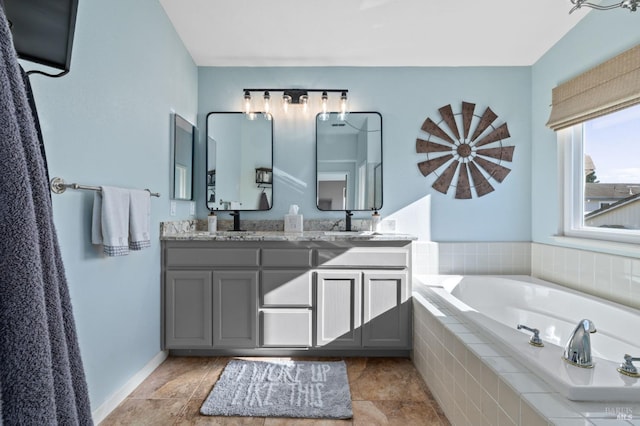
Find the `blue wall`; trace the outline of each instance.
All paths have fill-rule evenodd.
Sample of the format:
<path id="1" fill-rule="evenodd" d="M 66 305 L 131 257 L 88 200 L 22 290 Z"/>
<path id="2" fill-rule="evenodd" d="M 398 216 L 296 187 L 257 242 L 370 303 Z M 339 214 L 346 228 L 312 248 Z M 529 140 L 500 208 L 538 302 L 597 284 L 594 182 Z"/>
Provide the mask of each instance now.
<path id="1" fill-rule="evenodd" d="M 582 20 L 532 67 L 532 239 L 536 242 L 555 244 L 551 237 L 557 233 L 559 221 L 559 199 L 558 192 L 560 183 L 557 168 L 557 150 L 556 133 L 544 126 L 549 118 L 552 88 L 640 43 L 640 17 L 638 13 L 630 13 L 623 10 L 615 10 L 607 12 L 592 11 Z"/>
<path id="2" fill-rule="evenodd" d="M 152 248 L 125 257 L 105 258 L 89 243 L 92 193 L 75 191 L 53 196 L 55 219 L 67 272 L 94 411 L 160 351 L 160 255 L 158 237 L 158 222 L 188 217 L 188 202 L 178 203 L 178 216 L 169 217 L 169 169 L 170 111 L 175 111 L 200 127 L 196 172 L 203 178 L 196 182 L 198 217 L 205 217 L 204 162 L 205 115 L 211 111 L 240 111 L 242 88 L 252 86 L 349 88 L 351 111 L 380 111 L 384 122 L 384 216 L 391 215 L 417 200 L 430 196 L 432 240 L 441 241 L 547 241 L 556 229 L 558 208 L 555 134 L 546 128 L 552 87 L 639 42 L 638 16 L 620 11 L 590 13 L 533 67 L 401 68 L 196 68 L 157 0 L 113 0 L 108 2 L 88 1 L 80 3 L 71 73 L 60 80 L 34 76 L 33 83 L 46 143 L 51 175 L 81 183 L 150 188 L 164 197 L 152 200 Z M 512 136 L 507 142 L 516 146 L 511 175 L 488 196 L 462 201 L 432 190 L 433 176 L 423 177 L 415 165 L 425 157 L 415 153 L 415 139 L 426 116 L 437 120 L 439 107 L 451 103 L 457 112 L 461 101 L 476 102 L 479 112 L 489 105 L 508 126 Z M 342 214 L 317 211 L 315 204 L 315 132 L 313 115 L 305 118 L 296 113 L 286 117 L 275 112 L 275 204 L 268 213 L 243 213 L 243 217 L 281 219 L 292 203 L 299 204 L 306 218 L 341 218 Z"/>
<path id="3" fill-rule="evenodd" d="M 90 242 L 90 233 L 93 192 L 70 190 L 61 195 L 53 195 L 54 215 L 70 288 L 93 410 L 97 408 L 160 351 L 160 276 L 159 221 L 169 220 L 169 168 L 170 112 L 174 110 L 195 124 L 197 100 L 197 69 L 157 0 L 80 1 L 70 74 L 58 80 L 34 75 L 32 80 L 44 134 L 51 176 L 59 176 L 70 182 L 94 185 L 112 185 L 137 188 L 149 188 L 162 194 L 162 199 L 152 198 L 152 247 L 125 257 L 105 258 Z M 179 216 L 188 216 L 188 202 L 179 205 Z"/>
<path id="4" fill-rule="evenodd" d="M 434 241 L 530 241 L 531 116 L 530 67 L 398 68 L 249 68 L 199 67 L 199 86 L 198 125 L 201 130 L 200 158 L 204 158 L 205 117 L 209 111 L 241 111 L 243 90 L 247 87 L 306 88 L 345 88 L 349 90 L 351 111 L 379 111 L 383 116 L 384 206 L 381 213 L 384 218 L 431 193 L 431 234 Z M 494 183 L 495 191 L 483 197 L 470 200 L 455 200 L 452 191 L 444 195 L 432 189 L 433 175 L 423 178 L 416 165 L 427 157 L 415 153 L 415 141 L 425 117 L 439 121 L 438 108 L 451 103 L 455 113 L 459 112 L 462 100 L 475 103 L 478 115 L 489 105 L 498 116 L 497 123 L 507 122 L 512 137 L 505 142 L 516 147 L 513 163 L 506 163 L 512 170 L 502 184 Z M 279 94 L 273 95 L 276 107 L 274 114 L 274 203 L 272 211 L 259 213 L 242 213 L 245 218 L 282 219 L 290 204 L 298 204 L 305 218 L 343 218 L 343 213 L 318 211 L 315 204 L 315 113 L 303 118 L 302 113 L 285 115 L 279 110 Z M 198 216 L 204 217 L 204 187 L 200 184 L 198 191 Z M 356 213 L 354 217 L 368 217 L 368 213 Z M 201 161 L 199 175 L 204 176 L 204 166 Z M 416 220 L 429 220 L 426 216 Z"/>

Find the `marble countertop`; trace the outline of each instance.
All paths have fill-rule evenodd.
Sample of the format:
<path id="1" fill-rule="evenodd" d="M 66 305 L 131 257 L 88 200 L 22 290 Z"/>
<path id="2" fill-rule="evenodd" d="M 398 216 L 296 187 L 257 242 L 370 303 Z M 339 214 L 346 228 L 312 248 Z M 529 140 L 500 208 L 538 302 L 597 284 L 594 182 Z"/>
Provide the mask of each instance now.
<path id="1" fill-rule="evenodd" d="M 417 237 L 407 234 L 385 233 L 379 233 L 367 231 L 355 231 L 351 232 L 341 231 L 305 231 L 302 233 L 286 233 L 282 231 L 219 231 L 214 234 L 210 234 L 206 231 L 200 231 L 192 230 L 185 232 L 178 232 L 174 233 L 168 232 L 163 233 L 160 238 L 162 240 L 179 241 L 408 241 L 417 240 Z"/>

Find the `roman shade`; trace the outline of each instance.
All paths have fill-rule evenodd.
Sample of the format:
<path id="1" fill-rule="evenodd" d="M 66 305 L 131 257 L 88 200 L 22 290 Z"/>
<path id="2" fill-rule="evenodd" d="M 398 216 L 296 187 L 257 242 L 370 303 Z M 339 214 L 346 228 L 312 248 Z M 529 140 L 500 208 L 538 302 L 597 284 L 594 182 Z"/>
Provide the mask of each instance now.
<path id="1" fill-rule="evenodd" d="M 617 111 L 636 104 L 640 104 L 640 45 L 638 45 L 554 88 L 552 92 L 552 111 L 547 126 L 556 131 L 565 128 Z"/>

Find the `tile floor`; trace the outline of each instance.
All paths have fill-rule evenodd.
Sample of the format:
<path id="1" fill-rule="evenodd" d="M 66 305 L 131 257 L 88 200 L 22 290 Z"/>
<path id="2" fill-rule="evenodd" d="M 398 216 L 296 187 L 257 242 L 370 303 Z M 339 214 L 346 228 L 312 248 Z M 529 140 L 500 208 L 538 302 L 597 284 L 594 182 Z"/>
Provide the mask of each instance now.
<path id="1" fill-rule="evenodd" d="M 450 424 L 410 360 L 402 358 L 343 358 L 347 365 L 354 414 L 351 420 L 326 420 L 306 419 L 200 416 L 199 410 L 228 361 L 229 357 L 169 357 L 102 422 L 99 426 L 124 425 L 243 425 L 279 426 L 384 425 L 433 425 L 446 426 Z M 320 360 L 308 358 L 298 358 L 302 360 Z"/>

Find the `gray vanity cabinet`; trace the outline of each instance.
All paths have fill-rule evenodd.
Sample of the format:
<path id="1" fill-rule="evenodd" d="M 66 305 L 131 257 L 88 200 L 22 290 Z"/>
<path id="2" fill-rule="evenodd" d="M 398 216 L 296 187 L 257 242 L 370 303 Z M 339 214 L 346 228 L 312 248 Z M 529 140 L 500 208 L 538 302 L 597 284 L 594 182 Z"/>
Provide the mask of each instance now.
<path id="1" fill-rule="evenodd" d="M 164 308 L 165 322 L 165 345 L 168 349 L 179 348 L 207 348 L 212 346 L 212 272 L 206 271 L 177 270 L 179 271 L 167 271 L 165 278 Z"/>
<path id="2" fill-rule="evenodd" d="M 172 242 L 163 243 L 164 297 L 163 346 L 168 349 L 213 349 L 257 348 L 258 342 L 257 308 L 260 249 L 256 246 L 211 244 L 204 242 Z"/>
<path id="3" fill-rule="evenodd" d="M 341 271 L 317 271 L 317 346 L 328 348 L 359 348 L 362 344 L 361 313 L 361 296 L 362 290 L 361 273 L 357 271 L 339 270 Z"/>
<path id="4" fill-rule="evenodd" d="M 358 355 L 407 356 L 411 348 L 410 271 L 411 241 L 318 241 L 312 240 L 272 241 L 163 241 L 163 348 L 187 354 L 196 353 L 215 355 Z"/>
<path id="5" fill-rule="evenodd" d="M 410 343 L 410 317 L 411 313 L 409 305 L 407 275 L 407 271 L 368 271 L 363 274 L 363 347 L 408 347 Z"/>
<path id="6" fill-rule="evenodd" d="M 260 287 L 260 321 L 261 347 L 270 348 L 284 347 L 295 348 L 308 348 L 312 346 L 313 336 L 312 322 L 313 318 L 313 287 L 312 274 L 310 270 L 312 266 L 312 250 L 307 248 L 281 248 L 270 247 L 262 249 L 262 269 Z"/>
<path id="7" fill-rule="evenodd" d="M 257 300 L 258 270 L 240 271 L 234 270 L 228 271 L 213 271 L 213 346 L 221 348 L 254 348 L 258 346 L 257 327 Z"/>
<path id="8" fill-rule="evenodd" d="M 411 312 L 409 304 L 409 285 L 410 251 L 405 247 L 383 247 L 354 247 L 347 250 L 332 248 L 318 250 L 317 293 L 317 346 L 327 348 L 410 348 Z"/>

